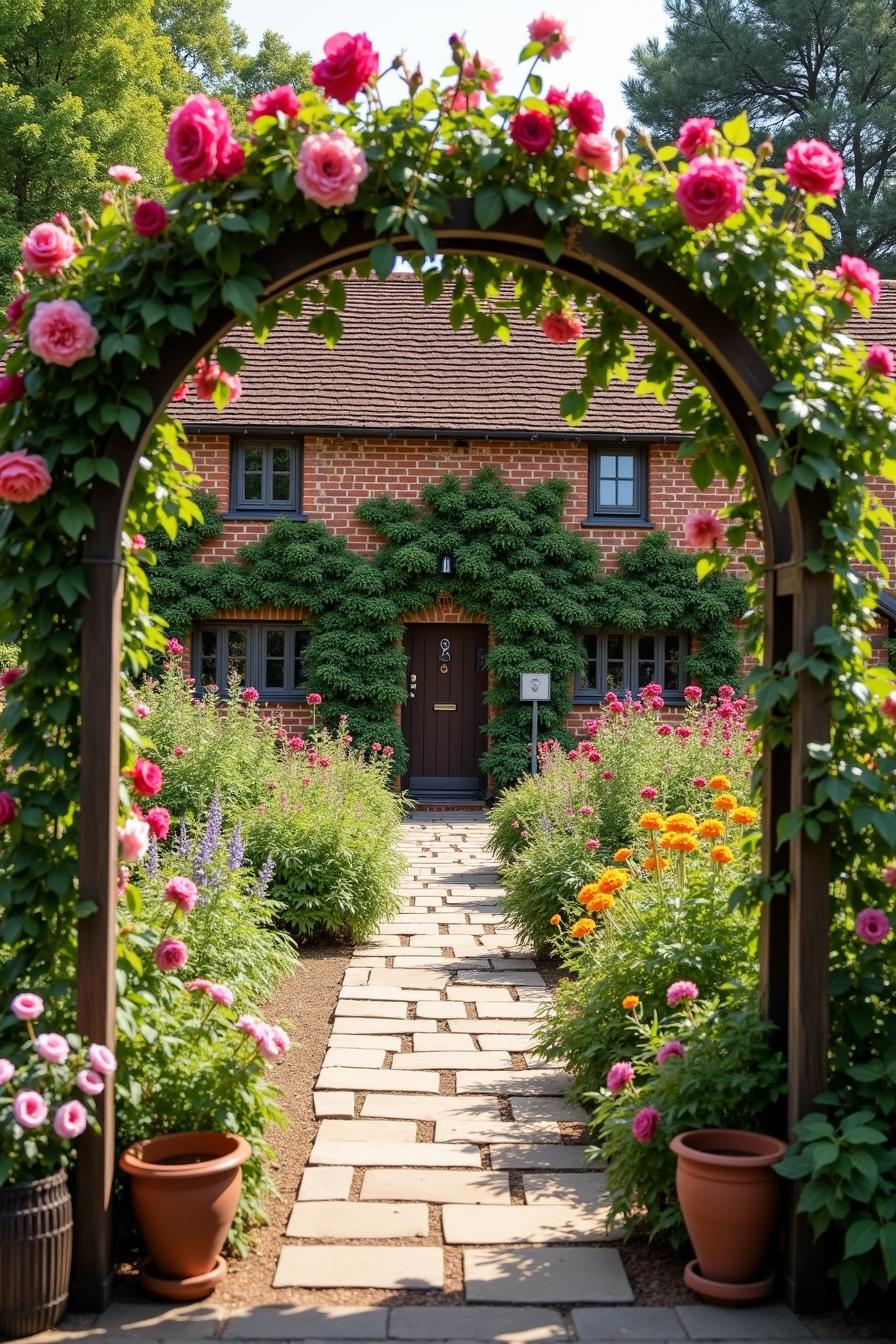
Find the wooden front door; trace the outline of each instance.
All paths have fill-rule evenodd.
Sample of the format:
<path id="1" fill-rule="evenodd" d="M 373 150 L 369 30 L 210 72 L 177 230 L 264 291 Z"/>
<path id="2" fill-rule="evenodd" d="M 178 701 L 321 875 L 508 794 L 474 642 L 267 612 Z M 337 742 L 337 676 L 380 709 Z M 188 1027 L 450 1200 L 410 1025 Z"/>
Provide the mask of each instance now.
<path id="1" fill-rule="evenodd" d="M 483 697 L 487 687 L 485 664 L 489 634 L 485 625 L 447 625 L 410 624 L 406 627 L 405 650 L 408 656 L 409 695 L 403 714 L 403 728 L 410 755 L 407 785 L 413 798 L 475 799 L 481 796 L 485 781 L 477 763 L 487 744 L 482 728 L 488 715 Z"/>

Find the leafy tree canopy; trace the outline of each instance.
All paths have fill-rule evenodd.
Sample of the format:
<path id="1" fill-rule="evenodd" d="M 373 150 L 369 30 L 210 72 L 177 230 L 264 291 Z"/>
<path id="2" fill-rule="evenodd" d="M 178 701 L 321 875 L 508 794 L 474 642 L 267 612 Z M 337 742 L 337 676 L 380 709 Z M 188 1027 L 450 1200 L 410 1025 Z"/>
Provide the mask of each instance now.
<path id="1" fill-rule="evenodd" d="M 847 187 L 830 212 L 834 230 L 830 258 L 844 252 L 871 260 L 883 274 L 896 275 L 896 10 L 889 0 L 665 0 L 670 22 L 665 40 L 654 38 L 635 48 L 632 58 L 637 74 L 624 83 L 624 95 L 635 118 L 659 140 L 675 139 L 680 123 L 688 116 L 711 115 L 721 121 L 746 108 L 752 128 L 775 140 L 778 159 L 785 146 L 802 137 L 822 138 L 836 148 L 846 163 Z"/>

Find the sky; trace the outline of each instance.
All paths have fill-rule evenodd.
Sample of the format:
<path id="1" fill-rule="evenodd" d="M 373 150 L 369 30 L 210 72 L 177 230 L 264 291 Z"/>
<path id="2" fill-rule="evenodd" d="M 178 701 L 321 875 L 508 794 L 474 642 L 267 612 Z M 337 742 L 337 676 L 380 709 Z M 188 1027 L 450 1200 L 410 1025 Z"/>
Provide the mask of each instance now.
<path id="1" fill-rule="evenodd" d="M 528 40 L 527 23 L 544 9 L 566 20 L 575 45 L 567 55 L 551 64 L 547 72 L 558 86 L 590 90 L 604 101 L 608 125 L 626 125 L 627 116 L 620 90 L 621 81 L 630 72 L 629 55 L 635 44 L 664 31 L 665 15 L 662 0 L 632 0 L 611 8 L 606 0 L 514 0 L 453 0 L 447 5 L 418 0 L 327 0 L 315 4 L 284 0 L 231 0 L 230 16 L 246 30 L 254 47 L 265 28 L 280 32 L 294 48 L 311 51 L 313 61 L 321 57 L 324 40 L 336 31 L 367 32 L 384 66 L 391 57 L 403 51 L 412 67 L 419 59 L 427 80 L 451 63 L 447 40 L 452 31 L 466 34 L 467 43 L 498 64 L 505 76 L 501 91 L 514 92 L 520 87 L 515 74 L 519 52 Z"/>

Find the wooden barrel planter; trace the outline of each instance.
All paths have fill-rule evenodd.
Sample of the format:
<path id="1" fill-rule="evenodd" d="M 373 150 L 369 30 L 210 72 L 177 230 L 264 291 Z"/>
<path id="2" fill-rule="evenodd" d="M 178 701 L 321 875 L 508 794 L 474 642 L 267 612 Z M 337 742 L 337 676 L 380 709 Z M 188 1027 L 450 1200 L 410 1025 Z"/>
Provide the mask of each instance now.
<path id="1" fill-rule="evenodd" d="M 9 1339 L 36 1334 L 55 1326 L 64 1312 L 68 1296 L 72 1256 L 72 1205 L 66 1174 L 61 1172 L 34 1182 L 0 1187 L 0 1338 Z"/>

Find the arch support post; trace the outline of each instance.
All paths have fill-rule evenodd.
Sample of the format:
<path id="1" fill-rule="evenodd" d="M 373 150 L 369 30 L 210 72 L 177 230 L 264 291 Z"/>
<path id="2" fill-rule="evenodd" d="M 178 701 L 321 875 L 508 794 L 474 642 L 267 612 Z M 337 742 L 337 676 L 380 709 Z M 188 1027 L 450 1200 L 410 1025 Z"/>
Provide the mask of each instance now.
<path id="1" fill-rule="evenodd" d="M 81 659 L 81 761 L 79 807 L 79 901 L 92 903 L 96 910 L 78 922 L 77 1028 L 81 1034 L 114 1049 L 115 1035 L 118 841 L 116 828 L 119 804 L 120 750 L 120 648 L 123 566 L 120 558 L 90 556 L 89 541 L 84 561 L 88 594 L 82 606 Z M 72 1307 L 84 1311 L 103 1311 L 110 1301 L 114 1274 L 113 1255 L 112 1198 L 115 1155 L 114 1087 L 111 1080 L 96 1102 L 100 1133 L 89 1131 L 82 1138 L 76 1167 L 74 1253 L 70 1299 Z"/>

